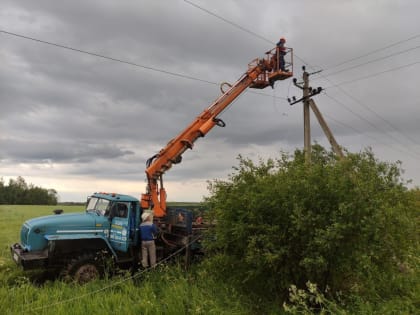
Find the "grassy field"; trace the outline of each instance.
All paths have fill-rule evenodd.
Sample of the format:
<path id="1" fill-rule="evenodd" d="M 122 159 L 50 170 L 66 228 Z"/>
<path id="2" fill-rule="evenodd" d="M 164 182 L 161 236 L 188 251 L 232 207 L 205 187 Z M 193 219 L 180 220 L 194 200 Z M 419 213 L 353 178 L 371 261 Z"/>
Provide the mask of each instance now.
<path id="1" fill-rule="evenodd" d="M 82 286 L 72 283 L 66 283 L 56 279 L 39 281 L 40 273 L 25 273 L 12 261 L 8 246 L 19 241 L 19 234 L 22 223 L 29 218 L 51 214 L 53 209 L 60 208 L 66 213 L 83 211 L 84 206 L 16 206 L 0 205 L 0 314 L 48 314 L 57 315 L 70 314 L 74 315 L 81 314 L 235 314 L 285 314 L 281 302 L 271 301 L 265 302 L 245 296 L 232 286 L 224 281 L 217 280 L 203 268 L 195 266 L 187 272 L 182 269 L 181 264 L 162 265 L 150 272 L 137 273 L 133 276 L 123 271 L 116 276 L 95 281 Z M 411 289 L 402 295 L 377 303 L 370 303 L 360 296 L 344 309 L 334 304 L 332 314 L 412 314 L 413 305 L 420 305 L 418 301 L 419 283 L 413 285 L 413 279 L 407 278 L 408 283 L 400 282 L 402 293 L 408 285 Z M 299 308 L 295 314 L 311 314 Z M 419 279 L 418 272 L 413 274 Z M 418 252 L 414 252 L 414 256 L 418 257 Z"/>
<path id="2" fill-rule="evenodd" d="M 211 314 L 251 314 L 247 302 L 242 300 L 235 290 L 212 280 L 212 278 L 197 270 L 186 272 L 176 264 L 169 266 L 160 266 L 152 272 L 137 274 L 133 278 L 127 272 L 112 278 L 99 280 L 83 286 L 65 283 L 58 280 L 51 280 L 41 283 L 34 281 L 39 274 L 25 273 L 14 264 L 10 256 L 9 247 L 12 243 L 19 242 L 19 234 L 22 223 L 29 218 L 51 214 L 53 209 L 62 208 L 65 213 L 82 211 L 84 206 L 16 206 L 0 205 L 0 314 L 52 314 L 56 315 L 67 314 Z"/>

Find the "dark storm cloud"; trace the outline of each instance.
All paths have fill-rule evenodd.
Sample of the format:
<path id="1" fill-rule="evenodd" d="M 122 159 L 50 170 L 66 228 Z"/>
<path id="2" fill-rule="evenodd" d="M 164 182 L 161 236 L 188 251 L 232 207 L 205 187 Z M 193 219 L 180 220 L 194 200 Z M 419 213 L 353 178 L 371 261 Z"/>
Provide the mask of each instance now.
<path id="1" fill-rule="evenodd" d="M 2 152 L 0 158 L 5 160 L 9 163 L 67 163 L 71 162 L 80 163 L 88 163 L 100 159 L 108 160 L 109 159 L 114 159 L 134 154 L 133 151 L 123 149 L 114 145 L 102 144 L 88 144 L 73 142 L 67 140 L 62 142 L 48 141 L 0 140 L 0 144 L 2 148 Z"/>
<path id="2" fill-rule="evenodd" d="M 129 60 L 134 58 L 148 62 L 152 60 L 161 63 L 171 64 L 175 67 L 181 63 L 190 64 L 196 62 L 213 62 L 223 66 L 224 62 L 230 65 L 233 57 L 241 55 L 248 59 L 246 35 L 239 31 L 226 28 L 223 24 L 215 23 L 214 18 L 187 5 L 181 1 L 177 1 L 170 3 L 163 1 L 145 1 L 127 2 L 123 4 L 112 1 L 75 1 L 63 3 L 47 1 L 25 1 L 21 9 L 28 13 L 48 16 L 54 21 L 57 28 L 57 33 L 48 28 L 47 33 L 57 41 L 71 41 L 74 45 L 83 47 L 88 50 L 91 48 L 98 49 L 104 53 L 117 52 L 120 57 Z M 229 34 L 233 36 L 237 45 L 228 50 L 223 48 L 232 43 L 232 38 Z M 235 8 L 240 12 L 241 6 Z M 13 3 L 14 7 L 21 3 Z"/>

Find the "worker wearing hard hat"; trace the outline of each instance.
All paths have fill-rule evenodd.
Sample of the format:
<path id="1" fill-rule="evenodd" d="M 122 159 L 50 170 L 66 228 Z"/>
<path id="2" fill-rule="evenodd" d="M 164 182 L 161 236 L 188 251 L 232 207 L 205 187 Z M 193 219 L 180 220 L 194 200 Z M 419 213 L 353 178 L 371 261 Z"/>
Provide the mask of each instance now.
<path id="1" fill-rule="evenodd" d="M 156 226 L 153 222 L 153 218 L 152 214 L 147 212 L 143 212 L 141 216 L 142 222 L 140 225 L 141 240 L 142 256 L 142 266 L 146 269 L 149 265 L 149 259 L 150 261 L 150 266 L 155 268 L 156 262 L 156 250 L 154 238 L 158 231 Z"/>
<path id="2" fill-rule="evenodd" d="M 281 37 L 279 41 L 278 43 L 277 41 L 276 47 L 277 53 L 279 57 L 279 69 L 283 71 L 287 71 L 289 70 L 285 69 L 285 62 L 284 57 L 286 54 L 286 49 L 284 45 L 286 43 L 286 39 L 283 37 Z"/>

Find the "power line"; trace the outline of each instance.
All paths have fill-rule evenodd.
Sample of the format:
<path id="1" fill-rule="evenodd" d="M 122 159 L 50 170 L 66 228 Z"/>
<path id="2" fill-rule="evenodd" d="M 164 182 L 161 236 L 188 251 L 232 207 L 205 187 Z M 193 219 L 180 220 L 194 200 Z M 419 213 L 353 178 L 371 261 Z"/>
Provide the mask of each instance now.
<path id="1" fill-rule="evenodd" d="M 274 43 L 273 42 L 262 36 L 236 23 L 234 23 L 229 20 L 194 3 L 188 0 L 183 1 L 215 17 L 239 29 L 270 43 Z M 374 128 L 380 131 L 375 125 L 368 120 L 362 116 L 356 113 L 346 106 L 346 109 L 350 111 L 354 115 L 358 117 L 370 125 Z M 420 33 L 419 35 L 413 36 L 409 38 L 387 46 L 380 49 L 374 50 L 377 51 L 385 49 L 415 38 L 420 37 Z M 352 82 L 363 79 L 367 78 L 387 72 L 397 70 L 403 67 L 397 67 L 399 68 L 392 69 L 375 74 L 371 75 L 351 81 Z M 418 47 L 411 48 L 401 52 L 395 53 L 385 57 L 379 59 L 383 59 L 415 49 L 419 48 L 420 46 L 416 46 Z M 385 121 L 390 125 L 396 130 L 399 130 L 388 121 L 383 118 L 378 114 L 369 108 L 368 109 L 381 119 Z M 344 83 L 337 84 L 330 87 L 339 87 L 340 85 L 350 83 L 349 81 Z M 325 75 L 320 75 L 323 77 L 330 82 L 332 82 Z M 366 56 L 375 53 L 372 51 L 362 56 Z M 361 56 L 351 59 L 354 60 L 361 58 Z M 308 64 L 303 59 L 298 57 L 301 60 L 306 64 Z M 373 60 L 367 63 L 371 63 L 377 60 Z M 347 61 L 340 64 L 348 63 L 350 61 Z M 414 64 L 410 64 L 405 66 L 406 67 Z M 341 87 L 340 90 L 345 91 L 341 89 Z"/>
<path id="2" fill-rule="evenodd" d="M 369 64 L 375 62 L 389 58 L 395 56 L 414 50 L 418 49 L 420 48 L 420 44 L 419 46 L 412 47 L 405 50 L 390 54 L 389 55 L 374 59 L 363 63 L 346 68 L 324 75 L 324 77 L 328 77 L 331 76 L 353 69 Z"/>
<path id="3" fill-rule="evenodd" d="M 190 76 L 169 71 L 124 60 L 117 58 L 106 56 L 102 54 L 90 52 L 85 50 L 80 49 L 39 39 L 10 32 L 1 29 L 0 32 L 9 35 L 18 37 L 37 42 L 85 54 L 121 63 L 142 68 L 149 70 L 183 78 L 202 82 L 214 85 L 218 85 L 218 83 Z M 198 8 L 242 30 L 268 42 L 274 43 L 258 34 L 245 28 L 222 17 L 187 0 L 183 1 Z M 337 87 L 382 74 L 388 72 L 397 70 L 406 67 L 414 65 L 420 62 L 416 62 L 410 64 L 384 71 L 360 78 L 344 82 L 329 87 L 327 88 Z M 419 48 L 419 46 L 413 48 L 377 59 L 377 60 L 382 59 L 411 50 Z M 390 125 L 397 131 L 399 130 L 395 127 L 389 121 L 385 120 L 371 109 L 368 109 Z M 273 97 L 275 98 L 286 99 L 281 97 L 264 94 L 265 93 L 251 92 L 254 94 Z M 404 40 L 406 41 L 420 36 L 420 35 Z M 362 65 L 376 61 L 375 59 L 371 61 Z M 388 47 L 394 46 L 398 43 L 387 46 Z M 352 113 L 360 118 L 356 113 L 352 112 Z M 367 122 L 372 125 L 369 121 L 363 118 Z M 361 57 L 351 59 L 354 60 Z M 329 75 L 336 74 L 334 73 Z M 401 41 L 397 43 L 403 42 Z M 368 54 L 374 53 L 372 52 Z M 340 72 L 345 70 L 341 70 Z"/>
<path id="4" fill-rule="evenodd" d="M 351 94 L 346 92 L 343 88 L 339 87 L 338 88 L 339 90 L 350 98 L 361 106 L 363 107 L 373 114 L 377 117 L 384 122 L 398 133 L 402 134 L 406 139 L 410 140 L 413 144 L 418 145 L 420 144 L 415 139 L 410 136 L 406 134 L 398 128 L 392 123 L 388 120 L 384 118 L 377 113 L 373 110 L 367 105 L 363 103 L 358 99 Z"/>
<path id="5" fill-rule="evenodd" d="M 208 10 L 188 0 L 183 1 L 217 18 L 237 28 L 266 41 L 272 43 L 271 41 L 260 35 L 235 23 L 232 22 L 227 19 Z M 420 46 L 416 46 L 393 54 L 370 61 L 360 65 L 351 67 L 352 68 L 358 67 L 363 65 L 394 56 L 409 51 L 420 48 Z M 371 54 L 377 51 L 385 49 L 416 38 L 420 36 L 420 34 L 409 38 L 376 50 L 363 55 L 366 56 Z M 391 69 L 374 74 L 348 82 L 337 84 L 330 87 L 338 87 L 343 84 L 345 84 L 359 80 L 367 78 L 387 72 L 396 70 L 402 68 L 402 67 Z M 376 129 L 379 130 L 375 125 L 368 120 L 362 116 L 354 112 L 350 108 L 346 107 L 349 111 Z M 378 114 L 371 109 L 366 106 L 363 106 L 369 109 L 369 111 L 373 113 L 382 120 L 392 127 L 397 131 L 399 130 L 388 121 L 383 118 Z M 330 82 L 332 81 L 327 78 L 327 76 L 321 75 L 321 76 Z M 361 58 L 361 56 L 351 59 L 354 60 Z M 336 73 L 346 71 L 342 70 L 329 75 L 332 75 Z M 301 57 L 300 59 L 306 64 L 308 64 Z M 340 65 L 349 62 L 347 61 L 340 64 Z M 414 64 L 410 64 L 403 67 L 405 67 L 409 66 Z M 345 91 L 340 88 L 340 90 Z M 362 105 L 364 104 L 358 102 Z M 346 69 L 349 70 L 350 68 Z"/>
<path id="6" fill-rule="evenodd" d="M 227 19 L 222 17 L 223 16 L 217 15 L 217 14 L 198 5 L 190 1 L 186 0 L 183 1 L 185 2 L 219 19 L 237 28 L 254 36 L 258 38 L 271 44 L 273 44 L 274 43 L 270 40 L 246 28 Z"/>
<path id="7" fill-rule="evenodd" d="M 413 139 L 413 138 L 406 134 L 398 128 L 388 120 L 384 118 L 368 106 L 357 99 L 351 94 L 344 90 L 341 85 L 345 84 L 350 83 L 350 81 L 339 84 L 336 84 L 329 87 L 329 88 L 333 87 L 337 88 L 344 94 L 350 98 L 361 106 L 366 109 L 377 117 L 384 122 L 398 133 L 402 134 L 405 138 L 409 140 L 416 145 L 418 145 L 417 141 Z M 377 73 L 366 76 L 362 78 L 351 80 L 351 82 L 356 82 L 356 81 L 368 78 L 379 75 L 384 73 L 393 71 L 398 70 L 402 68 L 411 66 L 420 62 L 415 63 L 402 66 L 390 69 Z M 417 46 L 401 52 L 395 53 L 398 54 L 411 50 L 419 48 L 420 46 Z M 420 36 L 418 35 L 399 42 L 397 43 L 401 43 L 412 39 Z M 325 76 L 324 77 L 327 81 L 333 83 L 333 82 Z M 397 45 L 396 44 L 386 46 L 388 47 Z M 380 58 L 383 59 L 385 58 Z"/>
<path id="8" fill-rule="evenodd" d="M 273 95 L 271 95 L 264 93 L 252 91 L 247 90 L 249 91 L 246 92 L 254 94 L 268 97 L 277 99 L 288 100 L 286 99 L 288 98 L 279 96 Z"/>
<path id="9" fill-rule="evenodd" d="M 191 80 L 198 81 L 214 85 L 218 85 L 218 83 L 213 82 L 199 78 L 183 74 L 173 72 L 161 69 L 154 67 L 144 65 L 129 61 L 124 60 L 117 58 L 107 56 L 102 54 L 91 52 L 84 50 L 64 45 L 27 36 L 2 30 L 0 28 L 0 33 L 2 33 L 13 36 L 33 41 L 60 48 L 76 52 L 93 56 L 133 66 L 153 71 L 169 75 Z"/>
<path id="10" fill-rule="evenodd" d="M 327 75 L 322 75 L 320 76 L 329 82 L 334 84 L 324 89 L 326 89 L 334 87 L 339 89 L 343 93 L 351 98 L 360 105 L 365 108 L 385 122 L 398 132 L 400 132 L 399 129 L 392 124 L 370 108 L 369 107 L 353 97 L 353 96 L 345 91 L 341 86 L 341 85 L 353 83 L 362 80 L 383 74 L 389 72 L 395 71 L 407 67 L 412 66 L 420 62 L 417 62 L 398 67 L 393 68 L 383 71 L 366 76 L 359 78 L 340 83 L 335 84 L 327 77 L 333 74 Z M 357 114 L 351 110 L 343 104 L 346 108 L 346 109 L 356 116 L 368 123 L 370 125 L 379 130 L 376 126 L 367 119 Z M 420 46 L 414 48 L 408 49 L 411 50 L 420 47 Z M 370 63 L 377 60 L 373 60 L 373 61 L 365 63 L 366 64 Z M 354 68 L 357 66 L 346 69 L 349 70 L 350 68 Z M 384 57 L 379 59 L 385 59 Z M 392 135 L 391 137 L 395 139 Z M 406 52 L 404 51 L 399 53 Z M 338 71 L 337 73 L 342 71 Z M 398 139 L 397 142 L 398 144 Z"/>
<path id="11" fill-rule="evenodd" d="M 418 145 L 417 141 L 408 135 L 403 132 L 393 124 L 389 121 L 385 119 L 366 105 L 352 95 L 346 92 L 341 86 L 342 85 L 352 83 L 361 80 L 380 75 L 389 72 L 397 70 L 417 64 L 418 62 L 390 69 L 377 73 L 373 74 L 360 78 L 333 85 L 330 87 L 336 87 L 343 93 L 354 100 L 357 103 L 372 113 L 377 117 L 383 121 L 397 132 L 403 135 L 413 143 Z M 367 56 L 372 54 L 400 44 L 420 37 L 420 34 L 404 39 L 383 47 L 376 49 L 364 54 L 350 59 L 342 62 L 326 70 L 327 71 L 334 68 L 347 63 Z M 332 83 L 332 81 L 326 77 L 352 69 L 381 60 L 420 48 L 420 46 L 415 46 L 399 52 L 393 53 L 383 57 L 377 58 L 367 62 L 357 65 L 340 70 L 330 74 L 320 76 Z M 355 114 L 354 112 L 351 113 Z"/>
<path id="12" fill-rule="evenodd" d="M 219 83 L 206 80 L 188 75 L 178 73 L 165 70 L 150 66 L 148 66 L 117 58 L 107 56 L 102 54 L 91 52 L 84 50 L 65 45 L 60 44 L 49 41 L 42 40 L 37 38 L 27 36 L 3 30 L 0 29 L 0 33 L 2 33 L 20 38 L 25 39 L 59 48 L 64 49 L 105 59 L 116 62 L 141 68 L 148 70 L 157 72 L 190 80 L 197 81 L 214 85 L 219 85 Z M 250 91 L 250 93 L 264 96 L 273 97 L 273 96 L 264 93 Z M 286 100 L 285 97 L 274 96 L 276 98 Z"/>
<path id="13" fill-rule="evenodd" d="M 358 134 L 364 136 L 362 137 L 367 137 L 373 140 L 378 143 L 382 144 L 397 152 L 405 154 L 406 153 L 399 149 L 391 146 L 382 141 L 378 138 L 372 136 L 372 135 L 364 133 L 363 134 L 358 130 L 352 126 L 336 119 L 332 117 L 327 114 L 324 114 L 325 117 L 331 121 L 335 121 L 334 122 L 347 128 L 352 130 Z M 336 99 L 331 97 L 328 94 L 327 96 L 336 101 L 338 101 Z M 417 155 L 415 158 L 418 159 Z"/>
<path id="14" fill-rule="evenodd" d="M 380 132 L 384 132 L 374 124 L 362 116 L 360 114 L 356 113 L 347 106 L 342 102 L 331 96 L 326 93 L 325 94 L 326 96 L 334 101 L 356 116 L 360 119 L 366 122 L 372 127 Z M 409 154 L 416 159 L 420 159 L 420 155 L 416 152 L 408 149 L 399 143 L 399 139 L 397 139 L 393 136 L 389 134 L 385 131 L 385 133 L 387 133 L 389 137 L 394 139 L 398 145 L 399 144 L 403 149 L 404 150 L 398 149 L 392 146 L 393 149 L 400 152 L 400 153 L 404 153 Z M 365 134 L 365 135 L 386 146 L 390 146 L 387 144 L 374 137 Z M 361 133 L 355 129 L 355 128 L 347 126 L 358 133 Z M 344 123 L 339 122 L 343 125 Z"/>
<path id="15" fill-rule="evenodd" d="M 325 89 L 329 88 L 333 88 L 352 83 L 367 79 L 373 77 L 378 76 L 385 73 L 392 72 L 398 70 L 416 65 L 420 63 L 420 61 L 416 61 L 416 62 L 411 63 L 396 67 L 385 70 L 380 72 L 374 73 L 369 75 L 346 81 L 326 87 Z M 323 76 L 326 79 L 330 82 L 332 82 L 329 80 Z"/>
<path id="16" fill-rule="evenodd" d="M 274 45 L 272 41 L 246 28 L 223 17 L 192 2 L 187 0 L 183 1 L 215 17 L 239 29 L 259 38 Z M 407 41 L 420 37 L 420 34 L 419 34 L 393 44 L 380 48 L 358 57 L 353 58 L 350 60 L 340 63 L 339 65 L 358 59 L 371 54 L 378 51 L 394 46 Z M 381 58 L 382 59 L 388 58 L 388 57 L 415 49 L 419 48 L 420 46 L 416 46 L 416 47 L 394 54 Z M 294 55 L 304 63 L 310 66 L 312 66 L 306 62 L 295 54 Z M 374 75 L 376 75 L 395 70 L 400 68 L 395 68 Z M 375 62 L 377 60 L 374 60 L 367 63 Z M 321 76 L 326 79 L 326 76 L 322 75 Z M 346 84 L 348 83 L 346 82 L 339 85 Z M 412 65 L 412 64 L 408 65 L 402 67 L 404 67 Z M 338 86 L 337 84 L 333 87 Z M 371 76 L 365 77 L 367 78 Z"/>
<path id="17" fill-rule="evenodd" d="M 225 18 L 209 10 L 190 1 L 186 0 L 183 1 L 193 6 L 204 12 L 225 22 L 239 29 L 256 37 L 268 43 L 273 44 L 275 43 L 273 41 L 254 32 L 244 27 Z"/>
<path id="18" fill-rule="evenodd" d="M 353 110 L 343 103 L 334 98 L 326 93 L 325 94 L 326 96 L 332 99 L 343 107 L 348 111 L 360 119 L 364 121 L 368 124 L 373 128 L 379 131 L 381 131 L 381 130 L 377 128 L 374 124 L 367 119 L 361 115 L 353 111 Z"/>
<path id="19" fill-rule="evenodd" d="M 187 0 L 183 1 L 191 5 L 200 10 L 209 14 L 218 19 L 222 20 L 222 21 L 235 27 L 258 38 L 264 41 L 273 45 L 276 43 L 271 40 L 266 38 L 257 33 L 227 19 L 201 6 L 197 5 L 197 4 Z M 305 64 L 312 68 L 309 63 L 308 63 L 296 54 L 294 52 L 294 56 Z"/>
<path id="20" fill-rule="evenodd" d="M 373 50 L 364 54 L 358 56 L 344 61 L 337 64 L 326 69 L 326 71 L 340 66 L 350 62 L 353 61 L 357 60 L 375 53 L 381 51 L 382 51 L 391 47 L 396 46 L 402 43 L 415 39 L 420 37 L 420 34 L 417 34 L 406 39 L 398 41 L 389 45 L 379 48 Z"/>
<path id="21" fill-rule="evenodd" d="M 362 135 L 361 132 L 352 126 L 336 119 L 332 117 L 327 114 L 324 114 L 325 117 L 331 121 L 335 121 L 334 122 L 347 128 L 352 130 L 358 134 Z M 387 144 L 386 144 L 379 139 L 372 136 L 368 134 L 363 134 L 363 136 L 365 136 L 379 143 L 383 144 L 387 146 Z M 397 150 L 398 152 L 402 152 L 400 150 L 394 149 Z M 329 97 L 328 94 L 327 96 Z"/>
<path id="22" fill-rule="evenodd" d="M 86 297 L 94 295 L 98 293 L 117 286 L 121 284 L 130 280 L 133 280 L 140 277 L 144 273 L 170 260 L 173 257 L 179 254 L 189 246 L 195 242 L 203 236 L 199 235 L 188 243 L 157 263 L 155 267 L 150 267 L 146 268 L 135 274 L 121 279 L 113 282 L 112 284 L 108 285 L 96 290 L 92 291 L 76 296 L 66 299 L 59 301 L 53 302 L 48 305 L 39 306 L 34 308 L 33 305 L 35 303 L 29 303 L 23 306 L 26 311 L 37 311 L 56 306 L 71 302 L 73 301 L 82 299 Z"/>
<path id="23" fill-rule="evenodd" d="M 273 42 L 262 36 L 231 21 L 192 2 L 187 0 L 183 1 L 217 18 L 237 28 L 265 41 L 273 44 Z M 335 67 L 347 63 L 351 61 L 356 60 L 374 53 L 375 52 L 389 48 L 410 40 L 420 37 L 420 34 L 419 34 L 392 44 L 381 48 L 351 59 L 341 63 L 333 67 Z M 418 62 L 411 64 L 391 69 L 370 75 L 365 77 L 342 83 L 334 85 L 330 87 L 338 87 L 341 85 L 349 83 L 379 75 L 387 72 L 394 71 L 399 69 L 417 64 Z M 357 66 L 357 67 L 393 56 L 412 50 L 419 48 L 420 46 L 415 46 L 417 47 L 412 48 L 380 58 L 379 58 Z M 347 108 L 349 111 L 378 130 L 379 130 L 375 125 L 368 120 L 362 116 L 358 114 Z M 390 125 L 396 130 L 399 130 L 388 121 L 383 118 L 378 114 L 369 108 L 370 111 L 372 112 L 382 120 L 386 122 Z M 308 65 L 312 68 L 309 63 L 305 62 L 304 60 L 295 54 L 294 54 L 297 58 L 301 60 L 303 63 Z M 327 77 L 321 74 L 321 77 L 325 78 L 327 81 L 332 82 Z M 355 68 L 356 66 L 350 67 Z M 343 72 L 343 70 L 339 72 Z"/>
<path id="24" fill-rule="evenodd" d="M 409 140 L 416 145 L 418 145 L 417 141 L 408 135 L 407 135 L 398 128 L 388 120 L 384 118 L 373 110 L 367 105 L 363 103 L 352 95 L 346 91 L 340 86 L 341 84 L 337 85 L 332 86 L 338 88 L 341 92 L 350 98 L 355 102 L 373 114 L 377 117 L 384 122 L 398 133 L 402 134 L 405 138 Z M 355 115 L 363 120 L 368 122 L 369 124 L 373 126 L 373 125 L 370 121 L 359 115 L 355 113 L 342 103 L 339 103 L 343 106 L 349 111 Z M 382 73 L 391 71 L 393 69 L 390 69 L 383 72 L 375 74 L 370 75 L 372 76 L 382 74 Z M 399 143 L 399 140 L 394 137 L 391 134 L 391 137 Z M 333 83 L 330 79 L 326 78 L 324 78 L 329 82 Z M 397 70 L 401 68 L 402 67 L 398 67 L 393 70 Z M 326 94 L 328 97 L 332 98 L 332 97 Z M 334 100 L 338 103 L 338 102 L 335 98 Z M 379 130 L 379 129 L 375 127 L 375 128 Z M 414 153 L 418 154 L 417 152 Z"/>

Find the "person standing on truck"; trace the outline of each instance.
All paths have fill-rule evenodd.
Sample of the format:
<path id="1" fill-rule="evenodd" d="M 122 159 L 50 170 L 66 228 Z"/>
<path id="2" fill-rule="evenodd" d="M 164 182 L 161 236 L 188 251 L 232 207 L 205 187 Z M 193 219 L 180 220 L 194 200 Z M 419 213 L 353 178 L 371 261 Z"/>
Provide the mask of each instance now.
<path id="1" fill-rule="evenodd" d="M 150 266 L 155 268 L 156 264 L 156 250 L 154 238 L 158 231 L 156 226 L 153 222 L 153 218 L 151 214 L 145 212 L 141 215 L 142 221 L 140 225 L 141 240 L 142 256 L 142 264 L 143 268 L 147 268 L 149 265 L 149 259 L 150 261 Z"/>

